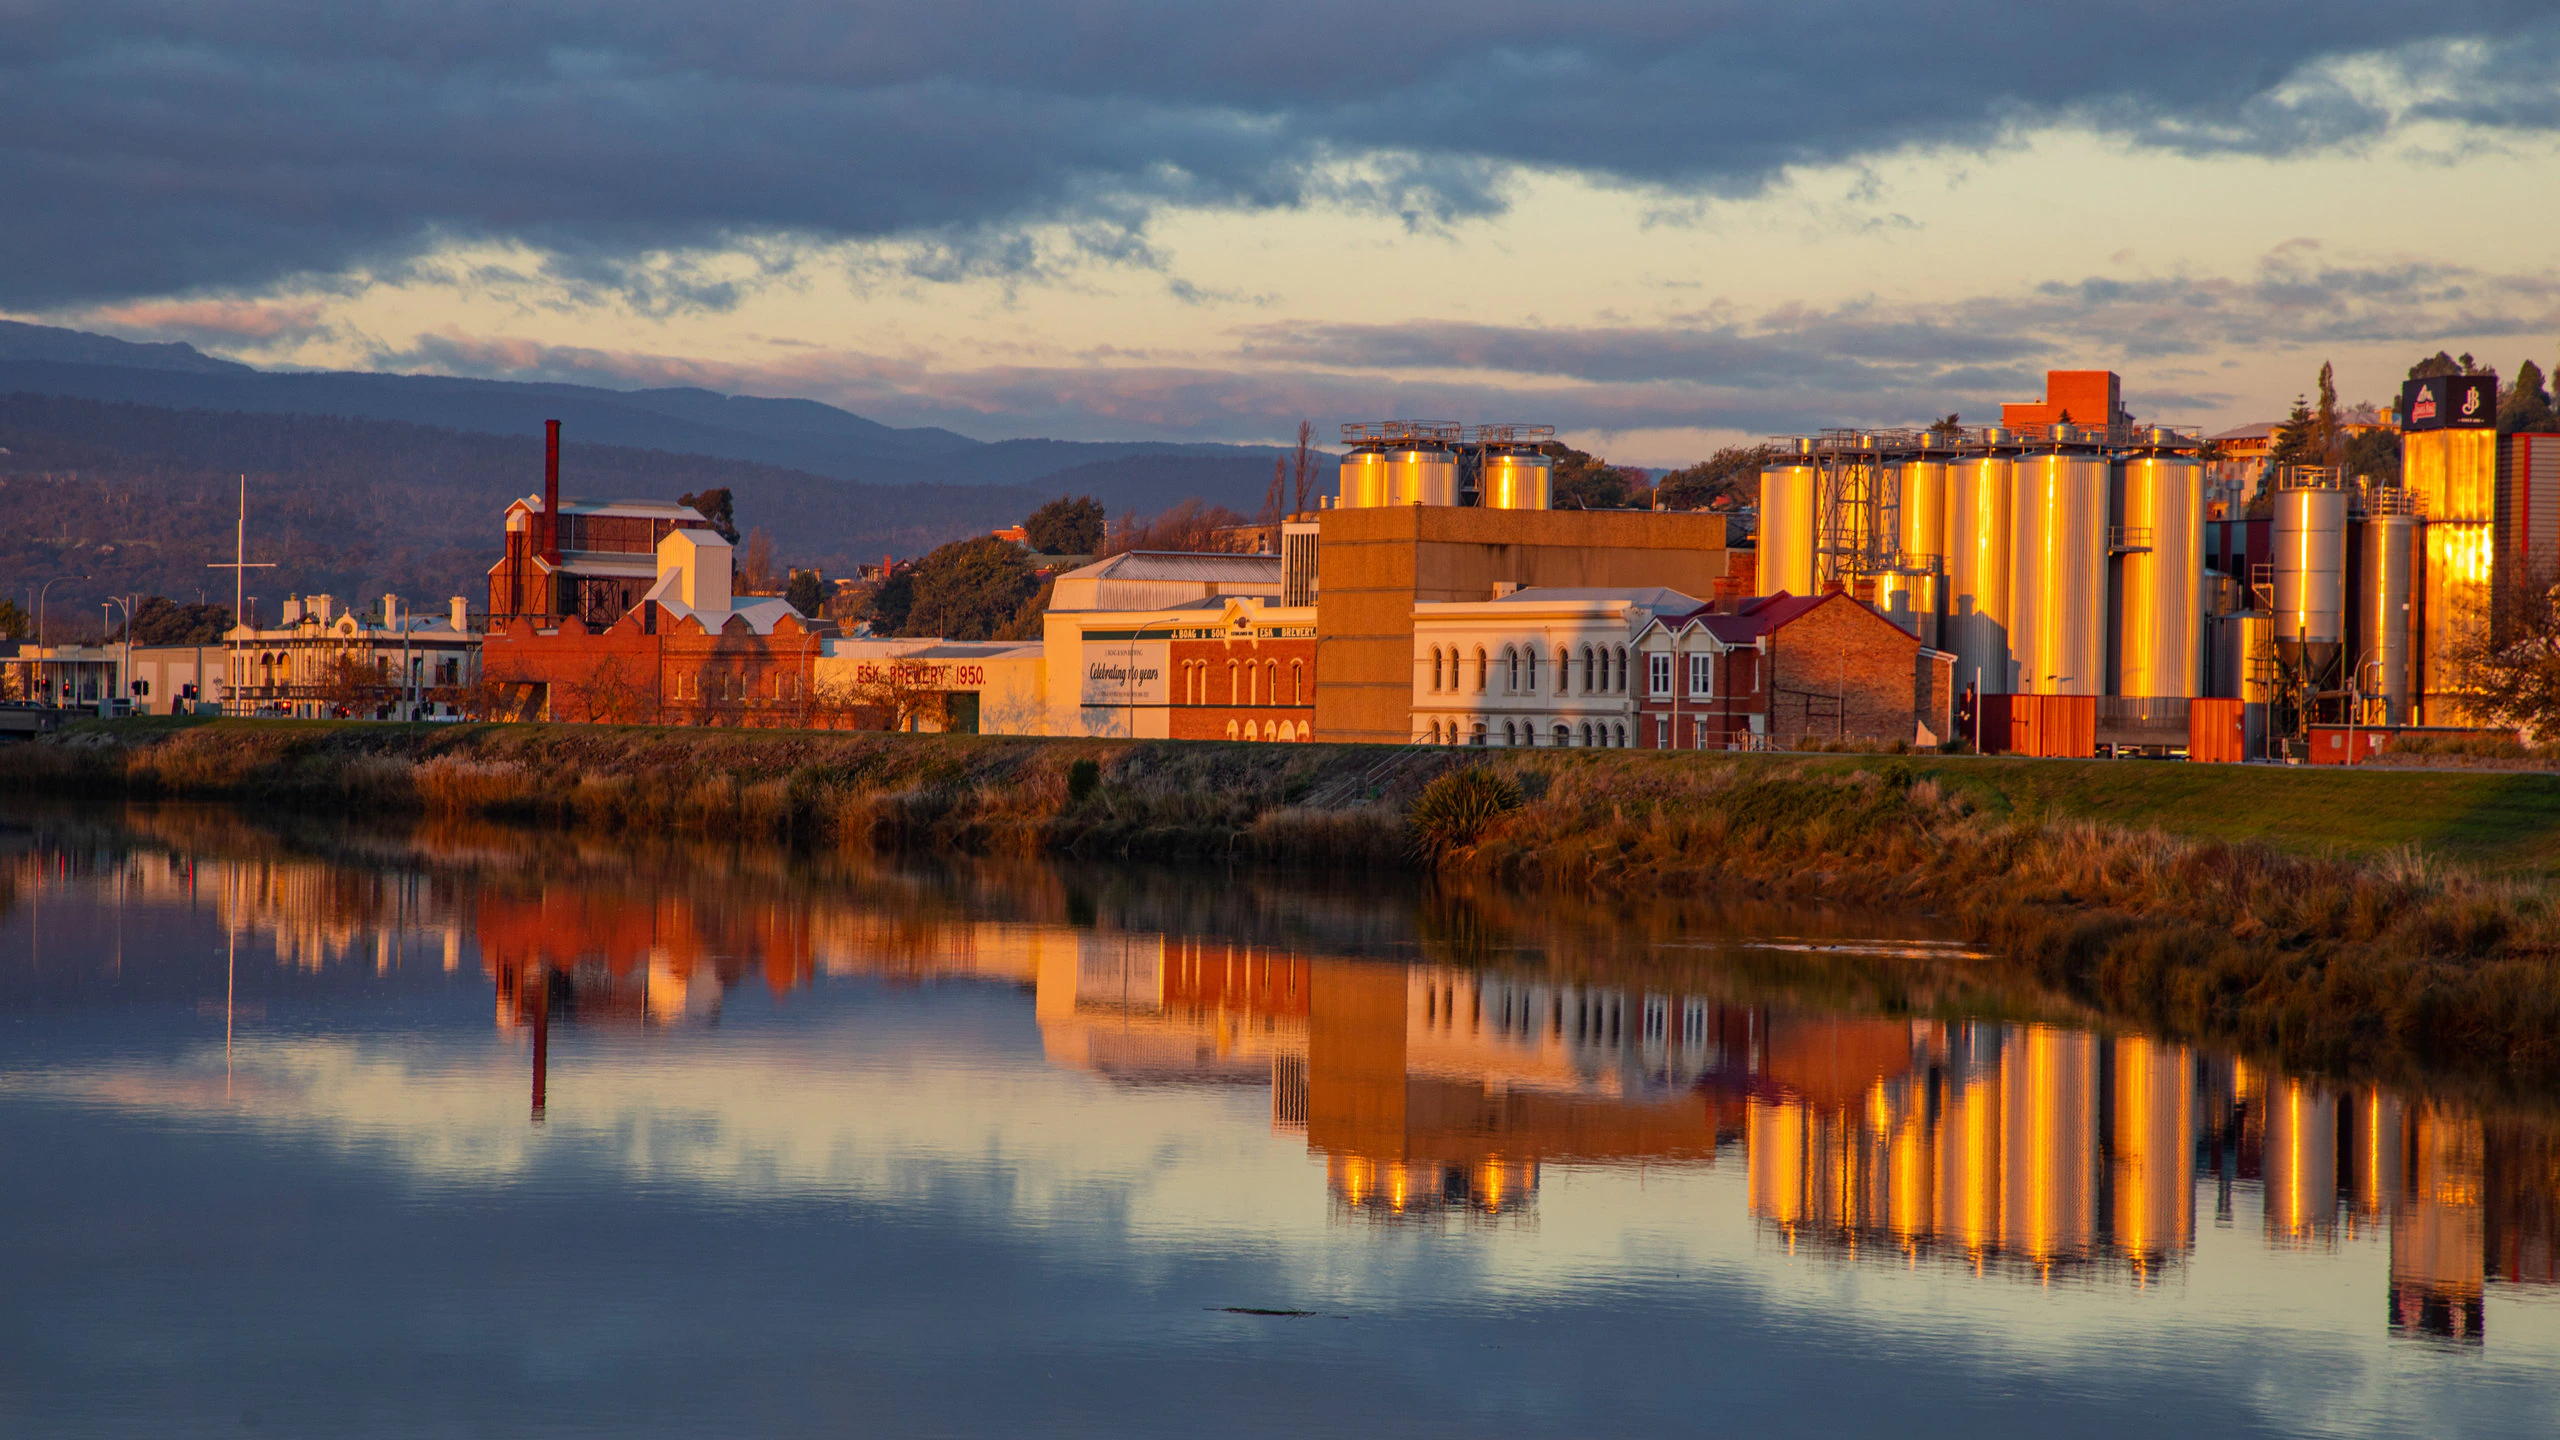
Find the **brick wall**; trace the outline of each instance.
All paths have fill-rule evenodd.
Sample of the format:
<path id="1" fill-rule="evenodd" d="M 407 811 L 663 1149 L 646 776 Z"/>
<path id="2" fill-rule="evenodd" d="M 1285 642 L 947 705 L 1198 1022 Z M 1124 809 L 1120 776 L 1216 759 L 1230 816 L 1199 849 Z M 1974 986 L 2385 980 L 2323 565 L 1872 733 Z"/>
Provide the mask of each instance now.
<path id="1" fill-rule="evenodd" d="M 735 616 L 723 630 L 710 632 L 692 617 L 670 622 L 652 602 L 630 612 L 610 627 L 595 632 L 572 616 L 546 630 L 521 617 L 489 632 L 483 650 L 483 675 L 490 683 L 513 688 L 523 701 L 522 717 L 579 723 L 662 724 L 763 727 L 826 724 L 830 720 L 815 703 L 814 664 L 823 636 L 788 616 L 768 635 L 758 635 Z"/>
<path id="2" fill-rule="evenodd" d="M 1817 607 L 1778 628 L 1770 637 L 1768 709 L 1770 734 L 1781 746 L 1808 735 L 1820 739 L 1913 740 L 1919 715 L 1915 699 L 1916 638 L 1873 610 L 1843 597 Z"/>
<path id="3" fill-rule="evenodd" d="M 1290 739 L 1310 740 L 1315 711 L 1315 640 L 1308 638 L 1222 636 L 1214 639 L 1179 639 L 1169 645 L 1169 737 L 1180 739 L 1240 739 L 1245 726 L 1252 726 L 1258 739 L 1274 738 L 1279 726 L 1287 724 Z"/>

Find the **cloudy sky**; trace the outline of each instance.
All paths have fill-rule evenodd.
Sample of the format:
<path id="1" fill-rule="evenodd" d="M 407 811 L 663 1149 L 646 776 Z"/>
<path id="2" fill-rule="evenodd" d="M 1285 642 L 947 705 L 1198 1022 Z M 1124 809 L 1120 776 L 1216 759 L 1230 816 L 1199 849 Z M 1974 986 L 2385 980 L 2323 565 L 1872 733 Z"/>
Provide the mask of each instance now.
<path id="1" fill-rule="evenodd" d="M 817 397 L 896 424 L 940 424 L 981 437 L 1266 439 L 1364 417 L 1545 421 L 1625 462 L 1680 464 L 1717 442 L 1828 424 L 1900 423 L 2037 396 L 2045 367 L 2112 366 L 2142 417 L 2217 426 L 2273 416 L 2331 359 L 2348 400 L 2385 398 L 2415 353 L 2470 350 L 2505 372 L 2560 349 L 2560 5 L 2540 3 L 1940 0 L 1186 4 L 697 0 L 0 0 L 0 314 L 145 339 L 180 339 L 257 364 L 394 369 Z"/>

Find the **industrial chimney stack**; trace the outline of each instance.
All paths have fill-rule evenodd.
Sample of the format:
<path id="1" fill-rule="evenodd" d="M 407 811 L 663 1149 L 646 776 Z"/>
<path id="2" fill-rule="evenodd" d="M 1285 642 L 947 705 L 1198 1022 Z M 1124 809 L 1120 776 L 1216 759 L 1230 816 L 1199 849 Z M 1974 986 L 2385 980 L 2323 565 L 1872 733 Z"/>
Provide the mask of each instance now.
<path id="1" fill-rule="evenodd" d="M 545 420 L 546 440 L 542 556 L 548 562 L 557 566 L 561 558 L 559 547 L 559 482 L 560 420 Z"/>

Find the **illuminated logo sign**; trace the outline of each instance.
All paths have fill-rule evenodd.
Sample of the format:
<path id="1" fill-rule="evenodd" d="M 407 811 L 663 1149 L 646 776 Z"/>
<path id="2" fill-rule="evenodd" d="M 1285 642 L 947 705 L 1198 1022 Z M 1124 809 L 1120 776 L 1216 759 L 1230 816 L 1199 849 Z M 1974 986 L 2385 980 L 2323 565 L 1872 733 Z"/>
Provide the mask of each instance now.
<path id="1" fill-rule="evenodd" d="M 2423 422 L 2435 420 L 2437 408 L 2433 390 L 2421 388 L 2418 392 L 2410 412 L 2411 422 Z"/>
<path id="2" fill-rule="evenodd" d="M 2464 396 L 2460 414 L 2466 419 L 2477 417 L 2481 404 L 2481 393 L 2479 387 L 2467 385 L 2464 389 Z"/>

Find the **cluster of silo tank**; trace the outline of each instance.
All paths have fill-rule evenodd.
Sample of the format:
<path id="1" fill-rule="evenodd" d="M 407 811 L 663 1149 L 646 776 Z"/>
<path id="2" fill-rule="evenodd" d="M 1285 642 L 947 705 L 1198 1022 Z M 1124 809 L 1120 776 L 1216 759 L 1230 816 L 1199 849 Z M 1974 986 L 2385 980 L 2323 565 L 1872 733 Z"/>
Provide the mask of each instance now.
<path id="1" fill-rule="evenodd" d="M 1983 692 L 2190 697 L 2203 693 L 2203 469 L 2196 442 L 2182 433 L 2156 428 L 2111 445 L 2104 434 L 2060 424 L 2030 436 L 1997 429 L 1793 440 L 1761 477 L 1758 555 L 1761 592 L 1813 593 L 1833 583 L 1873 582 L 1875 603 L 1930 643 L 1957 656 L 1958 680 Z"/>
<path id="2" fill-rule="evenodd" d="M 2207 544 L 2202 446 L 2188 433 L 2159 426 L 2114 436 L 2065 424 L 2019 435 L 1997 428 L 1947 432 L 1835 433 L 1780 441 L 1780 457 L 1760 473 L 1758 590 L 1808 595 L 1836 585 L 1872 586 L 1874 603 L 1932 645 L 1957 656 L 1957 682 L 1987 692 L 2189 699 L 2210 694 L 2265 701 L 2286 675 L 2297 694 L 2360 699 L 2359 721 L 2404 723 L 2413 686 L 2410 606 L 2423 556 L 2420 519 L 2401 490 L 2349 491 L 2318 471 L 2277 484 L 2272 521 L 2257 546 Z M 2209 569 L 2210 554 L 2266 555 L 2263 577 L 2234 560 L 2227 576 Z"/>
<path id="3" fill-rule="evenodd" d="M 1389 421 L 1346 425 L 1336 508 L 1473 505 L 1497 509 L 1542 510 L 1550 507 L 1553 462 L 1541 447 L 1554 436 L 1552 427 L 1524 425 L 1464 426 L 1437 422 Z"/>
<path id="4" fill-rule="evenodd" d="M 2296 724 L 2324 720 L 2395 725 L 2409 723 L 2419 681 L 2416 642 L 2423 618 L 2416 609 L 2424 561 L 2424 518 L 2409 491 L 2396 487 L 2349 488 L 2335 472 L 2299 467 L 2274 478 L 2270 517 L 2217 522 L 2213 547 L 2225 560 L 2247 602 L 2218 618 L 2212 640 L 2216 691 L 2262 702 L 2285 700 L 2297 707 Z"/>

